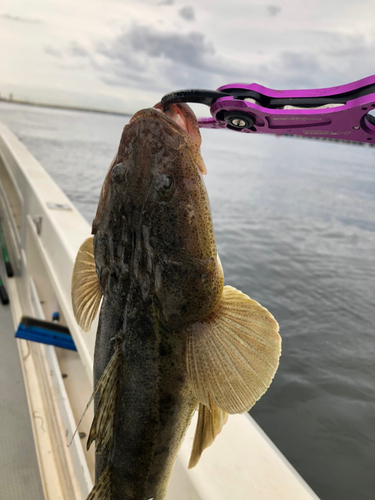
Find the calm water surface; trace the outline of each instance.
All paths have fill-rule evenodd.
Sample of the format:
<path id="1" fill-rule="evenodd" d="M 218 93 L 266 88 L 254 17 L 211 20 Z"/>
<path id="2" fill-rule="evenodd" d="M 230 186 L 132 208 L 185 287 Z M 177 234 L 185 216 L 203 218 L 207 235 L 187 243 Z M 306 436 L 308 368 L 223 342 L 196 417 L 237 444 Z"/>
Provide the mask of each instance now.
<path id="1" fill-rule="evenodd" d="M 233 132 L 203 130 L 202 154 L 208 170 L 205 180 L 210 197 L 218 249 L 224 267 L 226 283 L 237 287 L 268 308 L 279 322 L 283 343 L 281 363 L 271 388 L 250 413 L 322 500 L 374 500 L 375 493 L 375 244 L 375 148 L 268 136 L 247 136 Z M 35 156 L 89 221 L 93 219 L 102 182 L 117 148 L 123 126 L 128 121 L 125 117 L 38 108 L 0 103 L 0 121 L 8 125 Z"/>

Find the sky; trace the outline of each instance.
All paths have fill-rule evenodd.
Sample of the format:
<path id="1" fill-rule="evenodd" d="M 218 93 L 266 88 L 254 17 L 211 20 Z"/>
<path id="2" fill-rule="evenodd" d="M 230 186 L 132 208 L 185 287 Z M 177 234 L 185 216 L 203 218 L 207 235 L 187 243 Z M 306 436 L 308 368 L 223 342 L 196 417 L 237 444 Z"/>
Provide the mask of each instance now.
<path id="1" fill-rule="evenodd" d="M 2 0 L 0 7 L 0 96 L 7 97 L 11 92 L 15 98 L 47 103 L 61 104 L 133 113 L 140 109 L 154 105 L 165 94 L 174 90 L 192 88 L 215 89 L 222 85 L 237 82 L 250 83 L 255 82 L 274 89 L 320 88 L 344 84 L 375 74 L 375 0 L 272 0 L 268 1 L 235 0 Z"/>

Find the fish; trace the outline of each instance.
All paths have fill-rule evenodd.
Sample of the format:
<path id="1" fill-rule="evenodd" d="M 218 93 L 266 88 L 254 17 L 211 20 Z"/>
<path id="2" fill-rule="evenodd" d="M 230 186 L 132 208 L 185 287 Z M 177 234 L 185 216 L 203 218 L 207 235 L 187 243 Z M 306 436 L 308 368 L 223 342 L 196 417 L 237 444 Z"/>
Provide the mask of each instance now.
<path id="1" fill-rule="evenodd" d="M 135 114 L 124 128 L 117 153 L 104 180 L 90 238 L 84 241 L 77 254 L 72 277 L 72 304 L 77 323 L 87 332 L 100 309 L 94 356 L 94 416 L 87 443 L 87 449 L 95 441 L 95 485 L 86 500 L 164 500 L 177 454 L 194 413 L 198 410 L 198 419 L 188 468 L 196 466 L 204 450 L 214 442 L 230 415 L 248 411 L 269 387 L 278 367 L 281 347 L 278 323 L 268 310 L 234 287 L 224 284 L 224 274 L 216 246 L 209 200 L 203 179 L 206 168 L 200 152 L 201 138 L 196 117 L 187 104 L 173 104 L 164 112 L 159 104 Z"/>

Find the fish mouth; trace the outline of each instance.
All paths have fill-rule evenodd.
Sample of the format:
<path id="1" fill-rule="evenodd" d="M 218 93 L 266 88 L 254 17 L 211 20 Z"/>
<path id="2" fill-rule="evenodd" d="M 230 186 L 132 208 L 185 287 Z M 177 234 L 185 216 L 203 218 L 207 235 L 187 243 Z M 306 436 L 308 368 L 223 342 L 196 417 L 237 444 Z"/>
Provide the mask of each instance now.
<path id="1" fill-rule="evenodd" d="M 204 175 L 208 173 L 200 152 L 201 138 L 197 119 L 192 109 L 187 104 L 183 103 L 173 104 L 169 105 L 164 112 L 160 103 L 159 103 L 152 108 L 141 110 L 134 114 L 129 123 L 132 123 L 137 120 L 142 118 L 155 119 L 161 119 L 171 128 L 177 133 L 185 137 L 192 146 L 195 161 L 200 173 Z"/>

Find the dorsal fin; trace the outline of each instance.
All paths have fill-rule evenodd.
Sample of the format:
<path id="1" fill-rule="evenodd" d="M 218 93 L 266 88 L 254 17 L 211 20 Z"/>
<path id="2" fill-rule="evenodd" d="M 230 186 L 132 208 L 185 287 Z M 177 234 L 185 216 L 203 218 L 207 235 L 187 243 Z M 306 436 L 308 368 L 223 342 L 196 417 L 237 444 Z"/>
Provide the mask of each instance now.
<path id="1" fill-rule="evenodd" d="M 221 411 L 231 414 L 242 413 L 249 410 L 268 388 L 276 372 L 281 352 L 281 339 L 278 333 L 278 324 L 269 311 L 243 293 L 230 286 L 225 286 L 219 303 L 211 314 L 189 327 L 187 341 L 187 369 L 193 392 L 201 404 L 206 406 L 198 420 L 197 433 L 199 425 L 204 428 L 198 432 L 204 436 L 210 433 L 205 427 L 212 424 L 217 406 Z M 213 442 L 215 436 L 211 439 L 203 438 L 200 448 L 200 453 Z M 197 463 L 196 454 L 193 446 L 192 463 Z M 207 410 L 211 410 L 212 416 L 208 418 Z"/>
<path id="2" fill-rule="evenodd" d="M 85 331 L 89 330 L 98 310 L 102 296 L 102 293 L 96 271 L 93 246 L 93 237 L 88 237 L 81 246 L 78 252 L 73 269 L 71 290 L 72 296 L 73 311 L 78 324 Z"/>
<path id="3" fill-rule="evenodd" d="M 113 433 L 114 418 L 118 384 L 121 373 L 121 348 L 119 344 L 96 386 L 94 393 L 100 392 L 100 396 L 91 427 L 87 443 L 87 451 L 93 442 L 95 440 L 96 453 L 102 453 L 109 444 Z"/>
<path id="4" fill-rule="evenodd" d="M 95 388 L 78 423 L 69 445 L 71 444 L 80 425 L 82 420 L 95 396 L 99 391 L 100 395 L 98 404 L 90 430 L 86 446 L 88 451 L 93 441 L 96 441 L 96 453 L 101 453 L 106 449 L 110 442 L 113 434 L 113 427 L 114 421 L 115 405 L 117 394 L 118 383 L 121 373 L 121 348 L 119 343 L 115 351 L 110 360 Z"/>
<path id="5" fill-rule="evenodd" d="M 111 481 L 111 477 L 110 468 L 111 467 L 107 466 L 103 473 L 100 476 L 98 480 L 94 486 L 86 500 L 111 500 L 112 496 L 110 491 Z"/>

